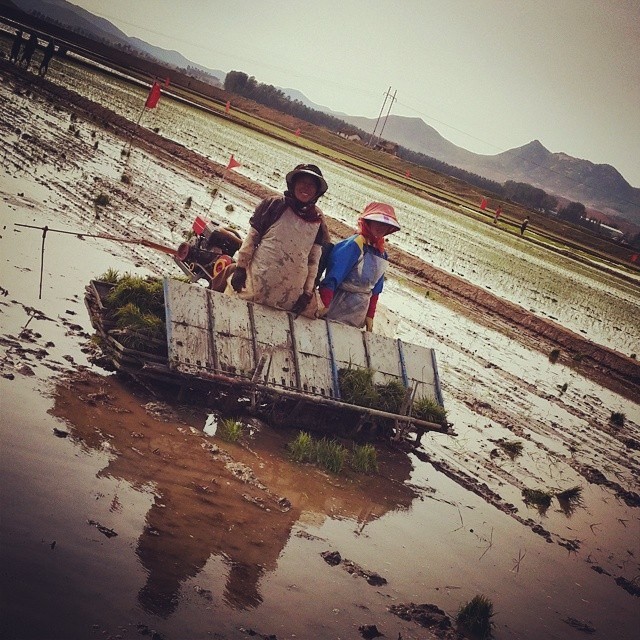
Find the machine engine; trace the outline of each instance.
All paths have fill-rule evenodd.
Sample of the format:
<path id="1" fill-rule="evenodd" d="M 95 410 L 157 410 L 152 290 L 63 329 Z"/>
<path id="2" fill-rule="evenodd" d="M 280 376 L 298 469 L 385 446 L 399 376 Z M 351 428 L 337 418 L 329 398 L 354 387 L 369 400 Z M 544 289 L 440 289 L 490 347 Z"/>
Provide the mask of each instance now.
<path id="1" fill-rule="evenodd" d="M 180 268 L 195 281 L 204 278 L 211 283 L 214 277 L 229 264 L 233 263 L 233 257 L 241 245 L 241 238 L 236 231 L 212 221 L 208 221 L 198 216 L 193 223 L 194 236 L 187 241 L 180 244 L 177 250 L 175 259 Z"/>

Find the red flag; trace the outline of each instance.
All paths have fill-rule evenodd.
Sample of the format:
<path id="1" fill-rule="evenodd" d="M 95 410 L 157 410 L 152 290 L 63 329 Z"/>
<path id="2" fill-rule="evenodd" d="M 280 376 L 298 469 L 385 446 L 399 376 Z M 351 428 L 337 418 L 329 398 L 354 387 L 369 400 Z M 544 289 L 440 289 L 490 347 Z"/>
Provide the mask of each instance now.
<path id="1" fill-rule="evenodd" d="M 483 197 L 481 202 L 480 207 L 481 210 L 485 210 L 487 206 L 488 202 L 486 198 Z"/>
<path id="2" fill-rule="evenodd" d="M 228 114 L 230 110 L 230 101 L 227 101 L 225 108 L 225 113 Z"/>
<path id="3" fill-rule="evenodd" d="M 166 77 L 165 80 L 165 88 L 168 87 L 169 87 L 170 81 L 169 77 Z"/>
<path id="4" fill-rule="evenodd" d="M 409 178 L 411 177 L 411 173 L 408 169 L 405 173 L 405 177 Z"/>
<path id="5" fill-rule="evenodd" d="M 152 109 L 156 107 L 160 97 L 161 91 L 161 87 L 158 82 L 154 82 L 153 86 L 151 88 L 145 103 L 145 108 Z"/>
<path id="6" fill-rule="evenodd" d="M 242 166 L 240 165 L 242 164 L 235 160 L 233 153 L 230 158 L 229 162 L 226 168 L 227 170 L 236 168 L 237 167 Z"/>
<path id="7" fill-rule="evenodd" d="M 630 261 L 635 263 L 636 261 L 637 263 L 638 259 L 640 256 L 639 254 L 633 254 L 630 259 Z"/>
<path id="8" fill-rule="evenodd" d="M 298 128 L 297 130 L 296 128 L 295 134 L 296 136 L 300 136 L 301 132 L 300 128 Z"/>

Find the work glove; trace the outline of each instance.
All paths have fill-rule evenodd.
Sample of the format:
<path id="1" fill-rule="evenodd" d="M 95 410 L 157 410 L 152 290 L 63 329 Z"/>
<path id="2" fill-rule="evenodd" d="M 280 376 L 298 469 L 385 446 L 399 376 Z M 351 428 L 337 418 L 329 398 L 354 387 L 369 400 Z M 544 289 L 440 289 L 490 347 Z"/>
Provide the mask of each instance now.
<path id="1" fill-rule="evenodd" d="M 296 301 L 291 309 L 291 313 L 292 313 L 296 316 L 300 315 L 306 308 L 312 300 L 312 294 L 306 293 L 303 292 Z"/>
<path id="2" fill-rule="evenodd" d="M 366 317 L 365 320 L 365 330 L 369 332 L 373 332 L 373 318 L 371 317 Z"/>
<path id="3" fill-rule="evenodd" d="M 245 268 L 237 267 L 231 277 L 231 285 L 235 292 L 239 292 L 245 287 L 247 274 Z"/>

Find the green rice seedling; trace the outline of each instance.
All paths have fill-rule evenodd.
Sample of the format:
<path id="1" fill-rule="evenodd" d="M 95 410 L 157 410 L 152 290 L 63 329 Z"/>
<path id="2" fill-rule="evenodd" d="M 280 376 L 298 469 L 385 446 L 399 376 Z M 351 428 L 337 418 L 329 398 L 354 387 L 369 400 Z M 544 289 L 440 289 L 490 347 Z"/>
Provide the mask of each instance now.
<path id="1" fill-rule="evenodd" d="M 551 503 L 552 495 L 550 492 L 534 489 L 525 488 L 522 491 L 523 498 L 525 503 L 534 505 L 542 512 L 546 511 Z"/>
<path id="2" fill-rule="evenodd" d="M 433 397 L 426 396 L 414 401 L 412 408 L 412 415 L 418 419 L 444 425 L 446 424 L 446 410 L 441 406 L 437 402 Z"/>
<path id="3" fill-rule="evenodd" d="M 350 367 L 338 370 L 338 375 L 341 398 L 348 403 L 366 407 L 372 407 L 376 404 L 377 398 L 377 393 L 373 382 L 374 370 L 366 368 L 355 368 Z"/>
<path id="4" fill-rule="evenodd" d="M 483 595 L 476 595 L 471 601 L 460 607 L 456 619 L 458 626 L 475 637 L 481 640 L 485 640 L 492 637 L 492 631 L 493 623 L 491 619 L 494 615 L 492 601 Z"/>
<path id="5" fill-rule="evenodd" d="M 309 433 L 300 431 L 294 440 L 288 443 L 287 447 L 289 455 L 293 460 L 299 463 L 308 462 L 312 461 L 314 458 L 315 446 L 313 439 Z"/>
<path id="6" fill-rule="evenodd" d="M 217 434 L 224 440 L 228 442 L 236 442 L 241 438 L 243 431 L 243 426 L 241 422 L 231 418 L 228 418 L 221 421 L 218 425 Z"/>
<path id="7" fill-rule="evenodd" d="M 229 204 L 225 206 L 225 211 L 229 212 L 233 212 L 235 210 L 233 204 Z"/>
<path id="8" fill-rule="evenodd" d="M 191 207 L 193 201 L 192 196 L 189 196 L 186 201 L 184 206 L 187 208 L 187 209 Z"/>
<path id="9" fill-rule="evenodd" d="M 110 199 L 108 195 L 104 193 L 100 193 L 94 200 L 94 205 L 98 207 L 101 207 L 109 205 L 110 201 Z"/>
<path id="10" fill-rule="evenodd" d="M 131 175 L 125 172 L 123 172 L 123 174 L 121 176 L 121 182 L 124 184 L 131 184 L 132 180 Z"/>
<path id="11" fill-rule="evenodd" d="M 377 397 L 375 403 L 375 408 L 392 413 L 398 413 L 400 409 L 406 393 L 406 387 L 399 381 L 395 380 L 391 380 L 385 384 L 381 384 L 375 385 L 375 389 Z"/>
<path id="12" fill-rule="evenodd" d="M 352 468 L 359 473 L 370 473 L 378 471 L 377 452 L 374 446 L 370 444 L 366 444 L 364 445 L 355 445 L 352 451 L 350 462 Z"/>
<path id="13" fill-rule="evenodd" d="M 115 311 L 120 308 L 129 303 L 133 303 L 144 313 L 151 313 L 161 318 L 164 318 L 164 301 L 163 284 L 161 280 L 157 278 L 150 278 L 148 279 L 127 274 L 119 280 L 117 284 L 108 295 L 106 300 L 109 308 Z"/>
<path id="14" fill-rule="evenodd" d="M 99 281 L 105 282 L 113 284 L 117 284 L 120 279 L 120 274 L 116 269 L 110 268 L 96 279 Z"/>
<path id="15" fill-rule="evenodd" d="M 578 485 L 570 488 L 556 493 L 556 497 L 562 510 L 567 516 L 571 516 L 579 506 L 583 506 L 582 495 L 582 487 Z"/>
<path id="16" fill-rule="evenodd" d="M 315 458 L 317 463 L 329 471 L 338 475 L 343 468 L 348 455 L 348 450 L 341 444 L 334 440 L 330 440 L 323 438 L 316 443 L 315 452 Z"/>
<path id="17" fill-rule="evenodd" d="M 149 352 L 161 351 L 166 333 L 165 322 L 156 315 L 142 312 L 134 303 L 128 303 L 122 307 L 118 308 L 115 314 L 117 328 L 123 332 L 119 337 L 120 342 L 126 347 L 137 350 Z"/>
<path id="18" fill-rule="evenodd" d="M 150 337 L 160 339 L 164 337 L 165 333 L 165 324 L 163 320 L 156 315 L 142 312 L 139 307 L 132 303 L 128 303 L 116 311 L 116 326 L 120 329 L 126 329 L 143 332 Z"/>
<path id="19" fill-rule="evenodd" d="M 552 363 L 556 363 L 560 356 L 560 350 L 556 348 L 551 351 L 549 355 L 549 361 Z"/>
<path id="20" fill-rule="evenodd" d="M 514 459 L 520 455 L 521 455 L 523 448 L 522 442 L 513 440 L 511 441 L 502 440 L 497 442 L 501 449 L 503 449 L 511 459 Z"/>
<path id="21" fill-rule="evenodd" d="M 610 422 L 615 426 L 621 428 L 623 427 L 625 422 L 626 416 L 623 412 L 612 412 L 610 418 Z"/>

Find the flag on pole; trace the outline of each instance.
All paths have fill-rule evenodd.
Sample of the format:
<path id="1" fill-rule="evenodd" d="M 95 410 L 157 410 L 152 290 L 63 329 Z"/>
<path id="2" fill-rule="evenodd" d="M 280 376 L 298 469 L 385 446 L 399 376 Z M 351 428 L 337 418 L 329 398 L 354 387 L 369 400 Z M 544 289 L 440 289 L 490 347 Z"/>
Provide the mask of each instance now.
<path id="1" fill-rule="evenodd" d="M 296 128 L 295 134 L 297 137 L 300 136 L 301 132 L 300 128 L 298 128 L 297 130 Z"/>
<path id="2" fill-rule="evenodd" d="M 229 114 L 230 108 L 230 101 L 227 101 L 225 108 L 225 113 L 228 114 Z"/>
<path id="3" fill-rule="evenodd" d="M 233 153 L 230 158 L 229 162 L 226 168 L 228 170 L 241 166 L 241 163 L 236 160 L 235 159 Z"/>
<path id="4" fill-rule="evenodd" d="M 156 80 L 150 90 L 145 103 L 145 108 L 152 109 L 156 107 L 160 98 L 161 90 L 161 85 Z"/>
<path id="5" fill-rule="evenodd" d="M 410 170 L 406 170 L 405 175 L 405 177 L 409 178 L 411 177 L 411 173 Z"/>

